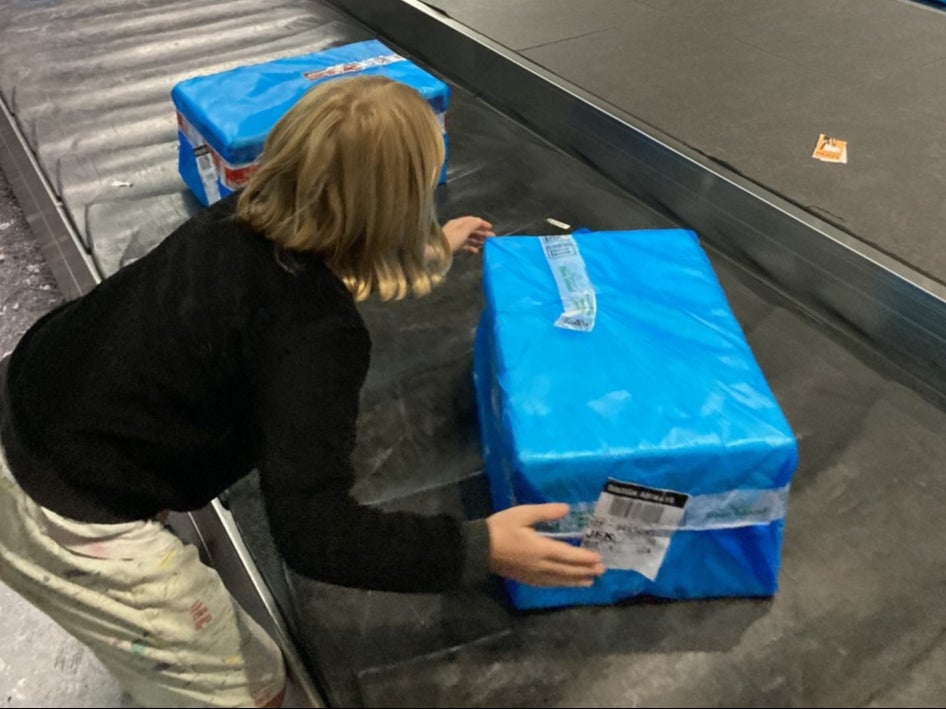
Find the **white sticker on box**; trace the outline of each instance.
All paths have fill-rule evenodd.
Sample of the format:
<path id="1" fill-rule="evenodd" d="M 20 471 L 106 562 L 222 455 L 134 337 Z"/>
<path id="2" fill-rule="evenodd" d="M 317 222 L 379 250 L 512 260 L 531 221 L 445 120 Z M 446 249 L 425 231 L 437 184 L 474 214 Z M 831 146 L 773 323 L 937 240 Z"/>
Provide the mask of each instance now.
<path id="1" fill-rule="evenodd" d="M 565 235 L 540 236 L 546 258 L 556 283 L 564 311 L 554 323 L 556 327 L 590 333 L 594 326 L 596 313 L 596 299 L 594 289 L 587 275 L 585 265 L 573 236 Z"/>
<path id="2" fill-rule="evenodd" d="M 653 488 L 609 479 L 598 499 L 584 532 L 582 546 L 601 554 L 604 565 L 610 569 L 633 570 L 639 572 L 651 581 L 655 580 L 666 555 L 672 536 L 677 529 L 684 514 L 689 495 L 675 491 Z"/>
<path id="3" fill-rule="evenodd" d="M 218 175 L 211 151 L 210 147 L 205 143 L 193 148 L 193 152 L 195 157 L 198 172 L 205 194 L 208 204 L 212 204 L 220 200 L 220 193 L 218 185 Z"/>
<path id="4" fill-rule="evenodd" d="M 212 204 L 218 201 L 221 197 L 218 184 L 218 174 L 211 148 L 201 134 L 182 113 L 177 112 L 177 121 L 180 129 L 192 149 L 195 160 L 199 178 L 203 187 L 208 204 Z"/>

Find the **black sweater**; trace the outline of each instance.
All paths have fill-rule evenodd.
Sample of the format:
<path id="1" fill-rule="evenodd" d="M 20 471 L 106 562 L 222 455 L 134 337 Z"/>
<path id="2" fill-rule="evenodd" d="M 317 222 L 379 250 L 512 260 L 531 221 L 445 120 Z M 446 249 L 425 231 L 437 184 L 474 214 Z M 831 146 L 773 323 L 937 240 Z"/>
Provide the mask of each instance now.
<path id="1" fill-rule="evenodd" d="M 370 338 L 350 293 L 321 260 L 310 256 L 277 254 L 273 244 L 234 217 L 232 196 L 189 220 L 143 258 L 121 269 L 87 294 L 47 314 L 25 334 L 1 372 L 2 443 L 15 479 L 36 502 L 66 517 L 100 524 L 148 518 L 165 509 L 184 511 L 202 507 L 254 468 L 259 468 L 264 501 L 275 541 L 288 564 L 301 574 L 336 584 L 399 591 L 435 591 L 482 580 L 487 574 L 488 535 L 484 521 L 462 523 L 450 517 L 384 512 L 358 505 L 349 493 L 354 478 L 351 463 L 360 391 L 369 364 Z"/>

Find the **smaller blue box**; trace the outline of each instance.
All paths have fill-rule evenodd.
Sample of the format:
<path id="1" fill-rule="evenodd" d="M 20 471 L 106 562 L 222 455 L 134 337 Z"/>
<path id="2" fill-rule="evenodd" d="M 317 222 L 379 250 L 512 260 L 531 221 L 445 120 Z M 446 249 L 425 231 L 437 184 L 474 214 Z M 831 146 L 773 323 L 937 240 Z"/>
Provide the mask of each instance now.
<path id="1" fill-rule="evenodd" d="M 797 463 L 797 442 L 753 355 L 709 261 L 692 231 L 677 229 L 573 234 L 566 237 L 504 237 L 487 240 L 484 251 L 484 308 L 475 338 L 474 375 L 485 467 L 495 511 L 519 504 L 566 502 L 572 514 L 542 532 L 601 552 L 608 570 L 589 588 L 538 588 L 512 581 L 505 582 L 513 605 L 521 609 L 609 603 L 640 595 L 676 599 L 771 595 L 776 593 L 789 485 Z"/>
<path id="2" fill-rule="evenodd" d="M 184 181 L 202 204 L 209 205 L 245 185 L 254 171 L 266 137 L 277 121 L 313 86 L 336 77 L 363 74 L 382 75 L 413 87 L 427 100 L 443 128 L 445 148 L 447 144 L 446 117 L 450 93 L 448 85 L 396 53 L 378 40 L 369 40 L 311 54 L 284 58 L 184 80 L 173 87 L 171 97 L 177 112 L 179 139 L 179 171 Z M 440 183 L 446 182 L 446 160 L 441 173 Z"/>

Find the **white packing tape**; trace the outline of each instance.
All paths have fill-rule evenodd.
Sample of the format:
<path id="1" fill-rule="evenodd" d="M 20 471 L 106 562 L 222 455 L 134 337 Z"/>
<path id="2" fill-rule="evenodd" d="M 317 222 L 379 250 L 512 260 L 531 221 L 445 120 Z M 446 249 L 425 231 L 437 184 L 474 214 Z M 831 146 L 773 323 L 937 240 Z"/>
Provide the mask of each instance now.
<path id="1" fill-rule="evenodd" d="M 590 332 L 594 326 L 596 314 L 596 299 L 594 289 L 587 275 L 585 265 L 573 236 L 569 235 L 540 236 L 544 253 L 556 283 L 564 311 L 554 323 L 556 327 L 583 332 Z"/>

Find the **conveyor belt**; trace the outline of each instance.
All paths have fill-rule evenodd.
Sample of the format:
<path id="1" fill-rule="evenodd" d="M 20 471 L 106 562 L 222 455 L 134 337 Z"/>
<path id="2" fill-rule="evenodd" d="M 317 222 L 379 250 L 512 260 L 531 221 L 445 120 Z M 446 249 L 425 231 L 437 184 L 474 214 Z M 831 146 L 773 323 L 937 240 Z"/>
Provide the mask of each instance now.
<path id="1" fill-rule="evenodd" d="M 932 688 L 921 662 L 946 650 L 941 637 L 946 618 L 937 592 L 946 577 L 937 560 L 941 527 L 935 509 L 946 494 L 938 469 L 946 448 L 946 414 L 897 382 L 894 374 L 868 353 L 856 353 L 766 287 L 717 257 L 714 263 L 742 325 L 800 441 L 801 460 L 790 499 L 781 592 L 772 601 L 730 600 L 678 603 L 626 603 L 615 607 L 518 614 L 509 608 L 499 586 L 490 593 L 430 597 L 347 590 L 289 575 L 284 586 L 282 569 L 265 540 L 265 521 L 252 480 L 234 490 L 229 503 L 268 579 L 280 579 L 277 596 L 290 611 L 309 658 L 338 706 L 863 706 L 873 699 L 946 689 L 940 678 Z M 476 260 L 461 257 L 449 284 L 430 300 L 365 311 L 375 342 L 374 369 L 366 388 L 358 454 L 359 497 L 391 507 L 475 514 L 488 510 L 485 481 L 481 474 L 470 385 L 471 337 L 480 302 Z M 513 232 L 550 232 L 544 215 L 593 228 L 662 226 L 664 221 L 610 190 L 600 178 L 458 91 L 451 121 L 455 174 L 444 197 L 443 215 L 482 211 Z"/>
<path id="2" fill-rule="evenodd" d="M 946 75 L 946 14 L 906 0 L 847 0 L 759 3 L 752 0 L 588 0 L 584 3 L 532 0 L 329 0 L 335 5 L 412 51 L 607 176 L 636 197 L 696 229 L 709 242 L 845 332 L 862 339 L 946 395 L 946 265 L 939 238 L 946 215 L 946 170 L 939 147 L 946 139 L 939 86 Z M 849 163 L 829 165 L 810 156 L 821 131 L 849 140 Z"/>

